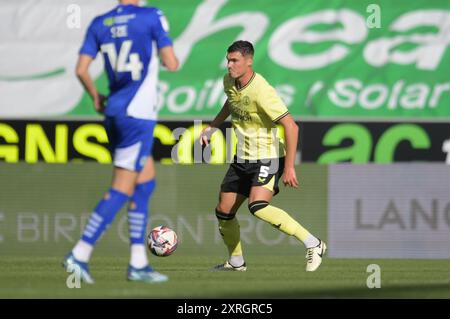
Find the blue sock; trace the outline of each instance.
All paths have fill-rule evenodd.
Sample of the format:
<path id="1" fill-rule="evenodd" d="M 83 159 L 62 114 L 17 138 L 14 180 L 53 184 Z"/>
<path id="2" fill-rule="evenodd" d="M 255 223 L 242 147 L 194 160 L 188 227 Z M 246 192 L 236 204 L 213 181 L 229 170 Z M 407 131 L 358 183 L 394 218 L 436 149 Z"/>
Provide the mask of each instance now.
<path id="1" fill-rule="evenodd" d="M 153 180 L 140 184 L 136 184 L 135 190 L 130 202 L 130 207 L 128 213 L 128 218 L 130 241 L 131 244 L 144 244 L 145 242 L 146 231 L 148 219 L 148 206 L 149 200 L 155 188 L 156 184 L 155 178 Z"/>
<path id="2" fill-rule="evenodd" d="M 94 211 L 91 215 L 81 238 L 84 241 L 94 246 L 96 242 L 102 234 L 108 227 L 114 219 L 116 215 L 127 201 L 129 200 L 129 196 L 127 194 L 123 193 L 111 188 L 108 192 L 109 197 L 103 199 L 99 202 Z"/>

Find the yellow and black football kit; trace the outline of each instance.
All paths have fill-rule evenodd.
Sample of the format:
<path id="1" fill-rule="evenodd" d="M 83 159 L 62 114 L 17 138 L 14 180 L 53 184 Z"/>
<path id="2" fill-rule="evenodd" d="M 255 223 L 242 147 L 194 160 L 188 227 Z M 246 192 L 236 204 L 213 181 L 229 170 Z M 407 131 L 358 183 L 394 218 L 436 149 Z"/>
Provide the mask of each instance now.
<path id="1" fill-rule="evenodd" d="M 289 114 L 286 106 L 274 90 L 261 75 L 254 73 L 250 81 L 243 88 L 238 88 L 234 79 L 227 74 L 224 78 L 224 87 L 231 113 L 231 121 L 238 140 L 235 158 L 228 171 L 221 185 L 221 191 L 237 193 L 249 197 L 252 186 L 261 186 L 270 190 L 275 195 L 279 192 L 278 183 L 283 173 L 284 167 L 285 148 L 283 143 L 276 138 L 276 134 L 271 130 L 275 128 L 276 122 Z M 311 271 L 316 269 L 320 264 L 322 256 L 313 263 L 313 250 L 320 248 L 321 241 L 312 235 L 289 214 L 283 210 L 271 205 L 268 201 L 256 199 L 248 206 L 252 214 L 288 235 L 293 236 L 304 243 L 307 248 L 316 247 L 311 249 L 306 270 Z M 239 223 L 234 214 L 223 212 L 216 209 L 216 213 L 219 223 L 219 231 L 222 236 L 230 256 L 230 266 L 226 269 L 241 270 L 246 270 L 240 239 Z M 231 261 L 243 263 L 232 265 Z"/>
<path id="2" fill-rule="evenodd" d="M 231 121 L 238 140 L 235 158 L 228 171 L 220 187 L 223 192 L 236 192 L 248 197 L 252 186 L 263 186 L 277 194 L 279 190 L 278 182 L 283 172 L 284 166 L 285 147 L 282 141 L 276 137 L 276 123 L 285 116 L 289 114 L 287 107 L 270 84 L 258 73 L 253 73 L 252 79 L 243 87 L 238 89 L 236 81 L 227 74 L 223 81 L 231 114 Z"/>

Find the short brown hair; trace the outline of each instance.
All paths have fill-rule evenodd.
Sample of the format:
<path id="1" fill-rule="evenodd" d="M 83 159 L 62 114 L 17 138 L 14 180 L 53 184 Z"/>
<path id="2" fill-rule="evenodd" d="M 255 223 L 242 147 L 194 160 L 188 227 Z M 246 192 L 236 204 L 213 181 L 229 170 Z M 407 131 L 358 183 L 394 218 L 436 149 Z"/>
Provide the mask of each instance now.
<path id="1" fill-rule="evenodd" d="M 244 56 L 249 55 L 253 56 L 254 54 L 254 49 L 253 44 L 248 41 L 238 40 L 239 41 L 235 41 L 232 45 L 228 47 L 227 53 L 235 52 L 239 52 Z"/>

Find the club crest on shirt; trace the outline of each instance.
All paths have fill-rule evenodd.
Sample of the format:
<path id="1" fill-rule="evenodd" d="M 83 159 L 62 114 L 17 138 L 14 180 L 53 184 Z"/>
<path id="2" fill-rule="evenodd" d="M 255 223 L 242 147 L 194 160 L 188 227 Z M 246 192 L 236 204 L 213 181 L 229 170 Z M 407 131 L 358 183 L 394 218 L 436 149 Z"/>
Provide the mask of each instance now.
<path id="1" fill-rule="evenodd" d="M 249 97 L 248 96 L 244 96 L 242 99 L 242 103 L 245 107 L 246 106 L 250 105 L 251 102 Z"/>

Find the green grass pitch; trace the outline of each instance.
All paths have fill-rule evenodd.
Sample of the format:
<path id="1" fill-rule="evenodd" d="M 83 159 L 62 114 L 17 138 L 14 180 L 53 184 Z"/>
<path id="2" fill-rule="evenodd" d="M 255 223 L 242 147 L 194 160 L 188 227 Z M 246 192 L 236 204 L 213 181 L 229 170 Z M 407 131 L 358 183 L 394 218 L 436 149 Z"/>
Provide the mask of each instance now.
<path id="1" fill-rule="evenodd" d="M 215 256 L 191 257 L 175 255 L 162 258 L 151 257 L 153 267 L 171 277 L 168 283 L 148 284 L 128 282 L 125 277 L 127 258 L 101 257 L 93 257 L 91 271 L 96 281 L 94 285 L 81 284 L 81 288 L 67 288 L 66 281 L 69 275 L 60 265 L 61 259 L 56 257 L 38 258 L 16 257 L 4 258 L 0 265 L 0 298 L 450 298 L 450 261 L 446 260 L 397 260 L 325 259 L 318 272 L 310 273 L 304 272 L 304 259 L 302 255 L 285 257 L 273 256 L 247 256 L 248 271 L 244 273 L 238 272 L 210 272 L 209 268 L 221 260 Z M 365 270 L 370 263 L 377 263 L 381 269 L 381 288 L 368 289 L 366 282 L 369 275 Z"/>
<path id="2" fill-rule="evenodd" d="M 111 166 L 92 163 L 72 163 L 66 165 L 28 164 L 0 165 L 0 176 L 9 182 L 0 184 L 0 298 L 348 298 L 450 298 L 450 260 L 358 259 L 342 259 L 326 258 L 317 272 L 305 273 L 305 251 L 303 245 L 286 237 L 279 237 L 279 233 L 250 215 L 245 204 L 238 214 L 241 224 L 241 237 L 248 267 L 248 272 L 209 272 L 211 267 L 225 260 L 226 250 L 217 232 L 217 223 L 214 214 L 219 184 L 228 167 L 209 165 L 157 165 L 158 185 L 151 203 L 151 223 L 172 225 L 181 239 L 177 251 L 171 256 L 162 258 L 151 256 L 152 266 L 171 277 L 168 283 L 154 285 L 126 282 L 129 247 L 126 223 L 119 227 L 126 211 L 121 213 L 94 251 L 90 266 L 97 284 L 90 286 L 82 284 L 80 289 L 70 289 L 65 285 L 69 275 L 61 265 L 62 258 L 73 246 L 80 236 L 82 228 L 81 214 L 89 213 L 105 190 L 110 180 Z M 297 167 L 301 186 L 299 190 L 285 189 L 276 197 L 275 204 L 289 212 L 314 234 L 327 241 L 330 253 L 334 247 L 327 237 L 327 166 L 305 164 Z M 381 288 L 369 289 L 366 284 L 368 277 L 367 267 L 372 263 L 381 267 Z"/>

